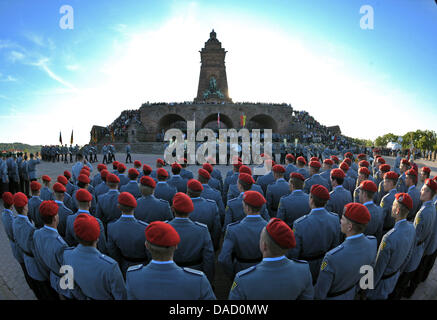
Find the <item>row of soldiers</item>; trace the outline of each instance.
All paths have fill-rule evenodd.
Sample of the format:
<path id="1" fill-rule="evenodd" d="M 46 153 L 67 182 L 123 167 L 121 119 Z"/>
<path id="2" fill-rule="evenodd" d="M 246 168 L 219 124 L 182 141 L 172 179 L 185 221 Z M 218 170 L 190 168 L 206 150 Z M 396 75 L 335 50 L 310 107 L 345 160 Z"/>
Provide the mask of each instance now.
<path id="1" fill-rule="evenodd" d="M 74 156 L 74 161 L 78 161 L 78 155 L 81 154 L 85 159 L 90 161 L 91 163 L 98 162 L 97 155 L 98 153 L 97 146 L 90 145 L 86 145 L 81 148 L 76 144 L 75 146 L 71 145 L 68 147 L 66 143 L 64 146 L 50 145 L 52 146 L 43 146 L 41 149 L 41 157 L 43 161 L 54 162 L 73 163 L 73 158 Z"/>
<path id="2" fill-rule="evenodd" d="M 134 161 L 134 168 L 127 169 L 125 164 L 114 162 L 112 173 L 102 164 L 97 165 L 99 173 L 90 179 L 92 165 L 80 156 L 71 173 L 65 171 L 51 188 L 49 176 L 43 176 L 44 188 L 36 181 L 31 183 L 32 197 L 23 209 L 12 200 L 18 214 L 27 216 L 28 233 L 15 232 L 16 219 L 8 210 L 3 213 L 4 227 L 13 226 L 7 232 L 16 258 L 22 266 L 31 287 L 39 298 L 60 297 L 67 298 L 118 299 L 206 299 L 215 297 L 212 288 L 215 272 L 214 251 L 219 251 L 218 262 L 233 281 L 229 299 L 353 299 L 359 291 L 360 266 L 369 265 L 375 268 L 375 287 L 366 292 L 369 299 L 399 298 L 412 292 L 418 282 L 424 280 L 434 264 L 436 249 L 435 195 L 437 186 L 425 166 L 420 174 L 426 178 L 418 196 L 422 206 L 414 207 L 413 192 L 417 183 L 417 171 L 408 169 L 407 162 L 401 160 L 402 177 L 389 169 L 381 156 L 370 166 L 362 153 L 358 165 L 354 162 L 352 154 L 346 154 L 342 163 L 335 156 L 324 160 L 325 171 L 319 174 L 321 166 L 317 159 L 311 159 L 307 167 L 305 158 L 288 154 L 286 168 L 267 159 L 273 170 L 254 179 L 251 168 L 237 161 L 222 184 L 220 171 L 215 168 L 213 158 L 198 170 L 195 180 L 184 159 L 171 165 L 171 178 L 163 160 L 158 158 L 155 171 L 149 165 Z M 73 265 L 75 290 L 65 290 L 59 287 L 60 272 L 58 267 L 63 264 Z M 58 232 L 51 249 L 38 251 L 36 232 L 45 229 Z M 375 195 L 380 191 L 373 179 L 381 179 L 379 185 L 385 193 L 379 203 L 375 203 Z M 143 284 L 153 279 L 158 291 Z M 415 210 L 412 223 L 407 220 L 411 210 Z M 45 276 L 34 272 L 45 267 Z M 11 200 L 6 198 L 5 206 L 12 207 Z M 226 210 L 223 205 L 223 194 L 226 194 Z M 224 242 L 220 249 L 220 239 L 224 232 Z M 197 280 L 197 290 L 189 290 Z M 357 188 L 343 186 L 346 181 Z M 358 170 L 355 179 L 354 164 Z M 370 169 L 376 175 L 371 178 Z M 46 215 L 57 218 L 46 219 Z M 395 190 L 405 187 L 409 190 Z"/>

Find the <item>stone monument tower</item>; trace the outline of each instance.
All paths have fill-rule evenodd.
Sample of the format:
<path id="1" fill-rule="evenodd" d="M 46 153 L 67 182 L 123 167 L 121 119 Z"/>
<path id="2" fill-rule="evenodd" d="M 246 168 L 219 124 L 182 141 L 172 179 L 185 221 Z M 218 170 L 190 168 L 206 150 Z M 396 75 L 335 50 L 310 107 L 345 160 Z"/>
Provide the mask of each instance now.
<path id="1" fill-rule="evenodd" d="M 226 52 L 216 37 L 216 34 L 213 29 L 207 42 L 205 42 L 205 47 L 200 51 L 201 57 L 201 66 L 197 97 L 193 100 L 196 102 L 204 101 L 209 102 L 215 102 L 219 103 L 224 102 L 233 102 L 229 96 L 225 64 L 225 58 Z"/>

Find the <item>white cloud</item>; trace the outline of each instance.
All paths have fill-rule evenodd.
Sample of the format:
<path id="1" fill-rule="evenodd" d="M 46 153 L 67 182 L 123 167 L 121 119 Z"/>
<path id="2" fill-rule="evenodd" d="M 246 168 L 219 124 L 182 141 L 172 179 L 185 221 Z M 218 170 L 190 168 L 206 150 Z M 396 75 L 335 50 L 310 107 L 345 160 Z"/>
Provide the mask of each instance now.
<path id="1" fill-rule="evenodd" d="M 30 64 L 38 67 L 47 73 L 49 77 L 60 83 L 70 89 L 75 89 L 75 87 L 66 81 L 56 74 L 49 68 L 47 64 L 49 61 L 49 59 L 47 58 L 42 58 L 35 62 Z"/>
<path id="2" fill-rule="evenodd" d="M 79 65 L 75 64 L 73 65 L 66 65 L 66 69 L 70 71 L 75 71 L 79 70 L 80 66 L 79 68 Z"/>
<path id="3" fill-rule="evenodd" d="M 22 53 L 14 50 L 9 53 L 9 60 L 14 63 L 17 61 L 23 60 L 25 57 L 26 56 Z"/>

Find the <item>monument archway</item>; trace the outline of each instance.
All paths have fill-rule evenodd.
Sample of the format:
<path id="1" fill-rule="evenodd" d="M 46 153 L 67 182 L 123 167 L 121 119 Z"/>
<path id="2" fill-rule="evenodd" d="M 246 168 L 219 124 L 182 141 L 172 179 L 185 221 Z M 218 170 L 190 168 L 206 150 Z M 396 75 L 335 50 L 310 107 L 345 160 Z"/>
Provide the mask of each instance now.
<path id="1" fill-rule="evenodd" d="M 181 116 L 177 114 L 168 114 L 164 116 L 158 121 L 158 132 L 160 132 L 163 130 L 165 131 L 173 128 L 183 130 L 181 131 L 186 132 L 187 128 L 187 121 Z"/>
<path id="2" fill-rule="evenodd" d="M 215 130 L 219 129 L 217 121 L 218 115 L 219 114 L 215 113 L 209 115 L 202 121 L 201 128 L 208 128 L 214 130 Z M 225 129 L 234 128 L 232 120 L 227 116 L 227 115 L 220 113 L 220 129 Z"/>
<path id="3" fill-rule="evenodd" d="M 277 131 L 277 123 L 271 116 L 264 114 L 258 114 L 249 119 L 249 122 L 248 122 L 246 127 L 250 130 L 255 129 L 272 129 L 273 133 Z"/>

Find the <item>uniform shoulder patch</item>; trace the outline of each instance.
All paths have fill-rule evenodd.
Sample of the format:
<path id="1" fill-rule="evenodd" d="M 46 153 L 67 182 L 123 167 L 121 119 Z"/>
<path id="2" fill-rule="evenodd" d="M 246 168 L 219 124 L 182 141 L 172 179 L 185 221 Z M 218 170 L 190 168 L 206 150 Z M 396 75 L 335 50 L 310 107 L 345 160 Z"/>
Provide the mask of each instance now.
<path id="1" fill-rule="evenodd" d="M 304 264 L 308 264 L 308 262 L 304 260 L 292 259 L 294 258 L 290 259 L 295 262 Z"/>
<path id="2" fill-rule="evenodd" d="M 168 204 L 168 201 L 163 199 L 159 199 L 159 201 L 165 204 Z"/>
<path id="3" fill-rule="evenodd" d="M 377 239 L 376 238 L 376 237 L 371 235 L 367 235 L 366 237 L 371 240 Z"/>
<path id="4" fill-rule="evenodd" d="M 337 213 L 328 211 L 329 214 L 338 218 L 339 218 L 339 215 Z"/>
<path id="5" fill-rule="evenodd" d="M 240 223 L 241 221 L 242 220 L 234 222 L 228 224 L 227 227 L 236 225 Z"/>
<path id="6" fill-rule="evenodd" d="M 186 272 L 200 276 L 201 276 L 205 274 L 201 271 L 190 268 L 184 267 L 182 269 Z"/>
<path id="7" fill-rule="evenodd" d="M 145 226 L 149 226 L 147 225 L 149 224 L 141 220 L 137 220 L 138 222 L 139 223 Z"/>
<path id="8" fill-rule="evenodd" d="M 139 270 L 143 268 L 143 265 L 141 264 L 137 265 L 136 265 L 129 267 L 127 271 L 129 272 L 130 271 L 134 271 Z"/>
<path id="9" fill-rule="evenodd" d="M 56 239 L 57 239 L 57 241 L 63 245 L 66 244 L 66 243 L 63 238 L 62 238 L 59 234 Z"/>
<path id="10" fill-rule="evenodd" d="M 98 257 L 101 259 L 111 264 L 117 263 L 112 259 L 112 258 L 103 254 L 102 254 Z"/>
<path id="11" fill-rule="evenodd" d="M 215 204 L 217 203 L 213 200 L 209 199 L 205 199 L 206 201 L 211 203 Z"/>
<path id="12" fill-rule="evenodd" d="M 307 215 L 305 215 L 301 217 L 294 221 L 294 224 L 299 223 L 304 220 L 309 216 Z"/>
<path id="13" fill-rule="evenodd" d="M 197 221 L 194 221 L 195 224 L 203 227 L 208 228 L 207 225 L 204 224 Z"/>
<path id="14" fill-rule="evenodd" d="M 327 254 L 332 255 L 340 251 L 345 247 L 342 244 L 338 246 L 327 252 Z"/>
<path id="15" fill-rule="evenodd" d="M 256 265 L 254 266 L 252 266 L 239 272 L 238 271 L 238 276 L 240 276 L 240 277 L 249 273 L 255 270 L 256 269 Z"/>

